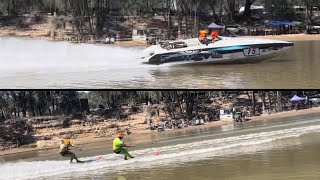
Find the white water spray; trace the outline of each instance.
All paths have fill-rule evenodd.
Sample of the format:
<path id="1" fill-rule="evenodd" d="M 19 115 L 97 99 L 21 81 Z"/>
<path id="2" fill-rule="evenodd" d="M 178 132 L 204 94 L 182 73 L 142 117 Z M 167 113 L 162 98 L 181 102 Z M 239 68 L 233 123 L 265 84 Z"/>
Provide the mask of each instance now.
<path id="1" fill-rule="evenodd" d="M 66 42 L 51 42 L 40 40 L 24 40 L 13 38 L 0 38 L 1 41 L 0 46 L 0 71 L 8 73 L 27 72 L 38 73 L 59 72 L 69 72 L 90 71 L 109 70 L 123 68 L 136 68 L 140 66 L 139 59 L 143 48 L 129 48 L 107 45 L 73 44 Z"/>

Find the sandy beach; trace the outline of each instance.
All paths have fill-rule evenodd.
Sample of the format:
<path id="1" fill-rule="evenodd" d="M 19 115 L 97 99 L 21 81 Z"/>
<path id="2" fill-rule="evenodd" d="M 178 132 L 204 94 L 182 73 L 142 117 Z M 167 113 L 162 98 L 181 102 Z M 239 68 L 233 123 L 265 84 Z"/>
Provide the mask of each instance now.
<path id="1" fill-rule="evenodd" d="M 281 112 L 268 115 L 264 115 L 250 118 L 249 121 L 265 121 L 287 117 L 293 117 L 299 115 L 306 115 L 320 112 L 320 107 L 316 107 L 314 108 L 296 111 Z M 111 133 L 103 137 L 97 137 L 91 136 L 77 139 L 73 140 L 75 144 L 83 148 L 92 148 L 92 144 L 95 144 L 95 146 L 101 142 L 106 142 L 111 141 L 114 137 L 115 133 Z M 34 151 L 39 151 L 46 150 L 55 149 L 59 143 L 59 139 L 43 142 L 48 144 L 45 148 L 36 147 L 38 148 L 22 148 L 22 147 L 9 150 L 0 151 L 0 155 L 9 155 L 22 153 Z M 172 130 L 167 130 L 162 133 L 167 133 L 167 134 L 185 131 L 195 129 L 201 129 L 220 126 L 225 125 L 233 124 L 233 121 L 226 121 L 222 120 L 220 121 L 207 123 L 201 126 L 193 126 L 182 129 Z M 132 132 L 134 133 L 130 135 L 130 139 L 134 139 L 134 143 L 136 144 L 145 142 L 145 135 L 157 135 L 158 133 L 157 131 L 143 130 L 138 130 Z"/>

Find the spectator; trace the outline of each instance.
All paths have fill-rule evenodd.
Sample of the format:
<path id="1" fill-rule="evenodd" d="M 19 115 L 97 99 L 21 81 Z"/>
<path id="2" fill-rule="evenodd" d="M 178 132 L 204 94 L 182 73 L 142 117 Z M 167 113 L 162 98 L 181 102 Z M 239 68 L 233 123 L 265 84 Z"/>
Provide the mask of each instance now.
<path id="1" fill-rule="evenodd" d="M 209 116 L 207 114 L 205 117 L 205 122 L 209 122 L 210 120 L 209 121 Z"/>

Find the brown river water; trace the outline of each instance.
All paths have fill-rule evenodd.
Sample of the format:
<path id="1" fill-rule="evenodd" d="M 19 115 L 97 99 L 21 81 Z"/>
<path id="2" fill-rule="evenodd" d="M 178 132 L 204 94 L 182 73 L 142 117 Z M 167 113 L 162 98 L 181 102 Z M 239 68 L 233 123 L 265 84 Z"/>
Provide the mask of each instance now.
<path id="1" fill-rule="evenodd" d="M 157 135 L 145 135 L 146 142 L 139 144 L 131 151 L 135 158 L 125 162 L 121 156 L 112 154 L 107 146 L 100 149 L 77 153 L 81 159 L 96 160 L 99 153 L 107 152 L 103 159 L 83 164 L 69 164 L 68 160 L 59 157 L 56 152 L 41 152 L 34 154 L 21 154 L 19 160 L 9 156 L 2 157 L 5 161 L 0 166 L 0 179 L 110 179 L 119 180 L 160 179 L 173 180 L 177 179 L 194 180 L 225 179 L 239 180 L 256 179 L 266 180 L 273 179 L 279 180 L 284 179 L 302 179 L 307 180 L 320 179 L 319 166 L 320 158 L 319 154 L 320 144 L 320 113 L 313 114 L 263 121 L 249 122 L 238 124 L 179 132 L 161 133 Z M 155 156 L 155 152 L 160 152 L 159 156 Z M 136 141 L 130 137 L 128 141 Z"/>
<path id="2" fill-rule="evenodd" d="M 308 41 L 296 42 L 295 47 L 290 50 L 285 56 L 280 57 L 260 63 L 232 65 L 195 65 L 191 66 L 175 65 L 165 65 L 159 66 L 145 65 L 141 64 L 140 57 L 144 48 L 130 48 L 111 46 L 101 46 L 84 44 L 76 45 L 65 42 L 49 42 L 38 40 L 24 40 L 12 38 L 0 38 L 0 88 L 117 88 L 161 88 L 208 88 L 213 89 L 223 88 L 227 89 L 254 88 L 319 88 L 320 80 L 320 41 Z"/>

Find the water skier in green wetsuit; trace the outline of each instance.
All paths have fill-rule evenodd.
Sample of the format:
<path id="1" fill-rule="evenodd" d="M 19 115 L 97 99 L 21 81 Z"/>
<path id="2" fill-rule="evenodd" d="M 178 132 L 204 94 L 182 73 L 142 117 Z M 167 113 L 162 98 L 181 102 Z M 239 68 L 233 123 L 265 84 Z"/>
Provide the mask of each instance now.
<path id="1" fill-rule="evenodd" d="M 118 135 L 118 137 L 113 140 L 113 147 L 114 153 L 119 154 L 124 154 L 125 156 L 124 160 L 128 160 L 128 157 L 133 158 L 134 158 L 128 151 L 125 147 L 136 147 L 133 145 L 128 145 L 123 143 L 122 140 L 124 136 L 125 135 L 121 132 L 119 132 Z"/>

